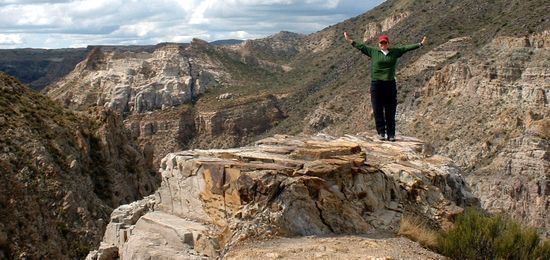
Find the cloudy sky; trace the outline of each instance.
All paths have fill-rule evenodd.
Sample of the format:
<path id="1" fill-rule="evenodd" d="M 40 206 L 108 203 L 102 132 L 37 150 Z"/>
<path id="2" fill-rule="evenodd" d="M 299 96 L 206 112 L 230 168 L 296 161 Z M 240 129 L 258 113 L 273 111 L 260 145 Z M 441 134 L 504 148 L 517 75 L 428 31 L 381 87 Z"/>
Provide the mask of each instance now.
<path id="1" fill-rule="evenodd" d="M 222 39 L 250 39 L 264 37 L 283 30 L 308 34 L 320 30 L 328 26 L 365 12 L 384 1 L 382 0 L 156 0 L 152 1 L 142 0 L 0 0 L 0 49 L 29 47 L 44 48 L 81 47 L 98 44 L 155 44 L 161 42 L 188 42 L 194 37 L 210 41 Z"/>

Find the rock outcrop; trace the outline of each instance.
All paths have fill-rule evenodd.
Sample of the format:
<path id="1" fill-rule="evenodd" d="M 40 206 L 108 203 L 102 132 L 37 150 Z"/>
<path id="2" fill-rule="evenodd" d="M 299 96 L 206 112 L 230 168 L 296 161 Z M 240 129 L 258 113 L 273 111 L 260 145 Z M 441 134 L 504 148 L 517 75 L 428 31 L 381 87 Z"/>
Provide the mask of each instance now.
<path id="1" fill-rule="evenodd" d="M 46 97 L 23 86 L 15 79 L 0 72 L 0 250 L 0 258 L 15 259 L 60 259 L 81 258 L 93 247 L 97 246 L 112 210 L 120 205 L 140 199 L 156 190 L 160 181 L 158 174 L 147 169 L 143 155 L 124 129 L 120 116 L 107 109 L 91 109 L 84 113 L 74 113 L 64 109 Z"/>
<path id="2" fill-rule="evenodd" d="M 400 22 L 406 19 L 410 14 L 410 12 L 403 12 L 399 13 L 396 13 L 386 18 L 380 22 L 371 22 L 367 24 L 363 37 L 363 41 L 367 42 L 368 41 L 379 36 L 383 32 L 387 32 L 393 27 Z"/>
<path id="3" fill-rule="evenodd" d="M 402 216 L 411 215 L 421 217 L 434 227 L 447 227 L 452 219 L 467 206 L 477 206 L 480 202 L 471 195 L 458 169 L 450 159 L 433 154 L 428 145 L 416 139 L 405 137 L 394 143 L 380 142 L 367 135 L 349 136 L 338 138 L 325 135 L 310 137 L 277 136 L 257 141 L 255 146 L 232 149 L 208 150 L 193 150 L 169 154 L 164 158 L 160 169 L 163 181 L 154 197 L 114 210 L 100 250 L 90 253 L 89 259 L 98 259 L 103 255 L 113 255 L 116 251 L 121 259 L 142 258 L 175 258 L 200 259 L 227 255 L 235 246 L 260 239 L 295 236 L 343 234 L 364 234 L 377 230 L 396 231 Z"/>
<path id="4" fill-rule="evenodd" d="M 174 107 L 194 100 L 207 89 L 218 85 L 220 80 L 220 64 L 209 59 L 207 55 L 197 56 L 192 50 L 192 45 L 185 49 L 184 46 L 167 44 L 156 49 L 153 53 L 141 52 L 130 52 L 104 51 L 100 48 L 96 48 L 90 52 L 87 58 L 78 65 L 73 72 L 56 84 L 48 87 L 48 95 L 63 102 L 65 106 L 80 109 L 85 109 L 95 105 L 107 107 L 124 114 L 134 114 Z"/>

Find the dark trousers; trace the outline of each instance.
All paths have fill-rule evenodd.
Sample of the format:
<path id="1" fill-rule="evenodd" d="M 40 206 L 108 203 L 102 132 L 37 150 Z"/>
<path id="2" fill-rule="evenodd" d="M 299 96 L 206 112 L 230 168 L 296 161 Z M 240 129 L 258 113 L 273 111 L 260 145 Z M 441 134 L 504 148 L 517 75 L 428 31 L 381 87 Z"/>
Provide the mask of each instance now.
<path id="1" fill-rule="evenodd" d="M 397 91 L 396 84 L 395 80 L 391 81 L 372 81 L 371 88 L 371 99 L 375 120 L 376 128 L 379 135 L 387 134 L 388 137 L 395 137 L 395 119 L 397 103 Z"/>

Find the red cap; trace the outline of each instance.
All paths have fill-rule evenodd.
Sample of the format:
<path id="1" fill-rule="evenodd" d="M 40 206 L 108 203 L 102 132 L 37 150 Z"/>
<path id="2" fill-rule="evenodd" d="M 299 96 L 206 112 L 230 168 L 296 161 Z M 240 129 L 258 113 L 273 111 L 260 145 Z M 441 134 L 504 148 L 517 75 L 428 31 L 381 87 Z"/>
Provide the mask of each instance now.
<path id="1" fill-rule="evenodd" d="M 384 41 L 389 43 L 389 37 L 386 35 L 382 35 L 380 36 L 379 37 L 379 43 L 381 42 L 385 42 Z"/>

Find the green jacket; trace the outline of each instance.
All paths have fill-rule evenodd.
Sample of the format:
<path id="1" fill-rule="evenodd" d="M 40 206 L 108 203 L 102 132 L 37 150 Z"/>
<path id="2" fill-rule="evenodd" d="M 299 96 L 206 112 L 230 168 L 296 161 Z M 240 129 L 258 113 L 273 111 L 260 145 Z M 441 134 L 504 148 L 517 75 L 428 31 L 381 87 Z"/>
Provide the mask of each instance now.
<path id="1" fill-rule="evenodd" d="M 389 48 L 389 53 L 385 56 L 380 49 L 376 47 L 363 44 L 359 44 L 353 41 L 351 45 L 360 50 L 364 54 L 371 57 L 371 61 L 372 80 L 390 81 L 395 79 L 395 75 L 397 64 L 397 59 L 407 52 L 421 47 L 421 44 L 417 43 L 417 44 L 406 45 L 401 47 Z"/>

